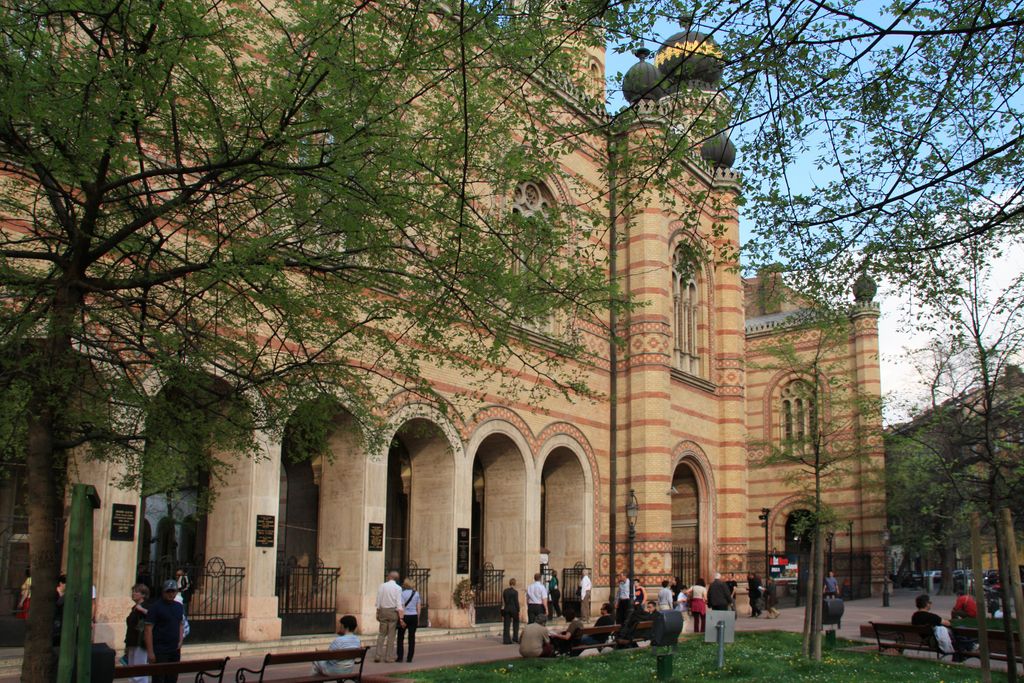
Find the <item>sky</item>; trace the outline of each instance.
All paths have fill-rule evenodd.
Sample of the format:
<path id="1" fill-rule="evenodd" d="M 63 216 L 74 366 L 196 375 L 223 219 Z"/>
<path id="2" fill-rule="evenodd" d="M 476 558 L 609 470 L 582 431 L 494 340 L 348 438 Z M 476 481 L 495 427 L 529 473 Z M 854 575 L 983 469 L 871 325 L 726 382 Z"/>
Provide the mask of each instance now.
<path id="1" fill-rule="evenodd" d="M 917 329 L 913 323 L 916 311 L 911 297 L 905 292 L 896 291 L 884 283 L 880 283 L 877 299 L 880 305 L 879 340 L 882 389 L 884 399 L 883 420 L 886 425 L 894 425 L 910 418 L 907 407 L 925 396 L 923 389 L 924 378 L 919 377 L 907 354 L 927 347 L 931 340 L 929 335 Z M 991 289 L 996 292 L 1004 288 L 1024 271 L 1024 244 L 1008 244 L 1001 260 L 992 264 Z M 639 60 L 632 54 L 615 54 L 610 48 L 606 55 L 606 73 L 609 80 L 608 111 L 617 111 L 626 104 L 620 92 L 613 88 L 616 73 L 624 73 Z M 740 210 L 740 227 L 741 241 L 750 234 L 752 226 Z M 658 26 L 661 39 L 673 33 L 679 28 L 666 23 Z M 660 45 L 653 40 L 649 40 L 646 46 L 654 52 Z M 738 152 L 741 161 L 743 151 L 741 147 Z"/>

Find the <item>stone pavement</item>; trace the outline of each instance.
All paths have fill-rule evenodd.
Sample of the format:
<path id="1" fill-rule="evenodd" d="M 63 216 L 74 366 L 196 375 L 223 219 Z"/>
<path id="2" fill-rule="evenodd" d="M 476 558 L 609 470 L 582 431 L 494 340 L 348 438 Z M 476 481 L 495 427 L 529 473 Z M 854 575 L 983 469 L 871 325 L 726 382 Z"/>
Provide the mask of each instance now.
<path id="1" fill-rule="evenodd" d="M 373 675 L 389 674 L 399 679 L 402 672 L 501 660 L 518 657 L 517 645 L 501 645 L 500 626 L 488 625 L 473 630 L 442 632 L 438 629 L 422 629 L 419 634 L 414 663 L 374 663 L 371 656 L 363 671 L 372 680 L 389 680 L 385 678 L 377 679 Z M 269 650 L 308 650 L 327 646 L 332 638 L 325 636 L 321 638 L 302 638 L 284 639 L 276 643 L 258 643 L 186 644 L 183 654 L 185 659 L 231 655 L 225 680 L 234 680 L 234 673 L 240 666 L 253 667 L 262 659 L 262 654 Z M 914 609 L 914 599 L 920 591 L 900 590 L 893 595 L 890 608 L 881 608 L 881 597 L 875 597 L 846 603 L 839 637 L 860 641 L 859 625 L 872 621 L 908 621 Z M 803 608 L 785 608 L 777 619 L 753 618 L 741 616 L 737 619 L 737 630 L 743 632 L 780 630 L 802 632 Z M 13 668 L 15 652 L 0 652 L 1 683 L 12 683 L 18 680 L 17 669 Z M 952 596 L 933 596 L 934 612 L 947 617 L 954 601 Z M 275 677 L 285 678 L 308 671 L 307 664 L 281 668 Z M 373 645 L 375 638 L 371 633 L 361 636 L 364 645 Z M 20 667 L 20 651 L 16 662 Z"/>

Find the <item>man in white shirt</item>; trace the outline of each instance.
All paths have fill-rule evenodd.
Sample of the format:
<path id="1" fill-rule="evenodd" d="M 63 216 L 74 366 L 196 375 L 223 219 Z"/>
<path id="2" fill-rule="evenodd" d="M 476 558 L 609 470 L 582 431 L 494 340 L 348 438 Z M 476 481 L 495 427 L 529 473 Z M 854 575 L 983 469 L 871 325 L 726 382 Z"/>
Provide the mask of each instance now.
<path id="1" fill-rule="evenodd" d="M 528 623 L 534 623 L 538 614 L 547 614 L 548 594 L 547 589 L 541 581 L 542 576 L 539 572 L 534 574 L 534 582 L 526 589 L 527 603 Z"/>
<path id="2" fill-rule="evenodd" d="M 396 639 L 398 622 L 403 616 L 401 596 L 401 588 L 397 582 L 400 574 L 392 569 L 388 576 L 388 580 L 379 586 L 376 602 L 376 615 L 379 625 L 379 630 L 376 645 L 374 662 L 394 662 L 396 658 Z"/>
<path id="3" fill-rule="evenodd" d="M 584 568 L 580 582 L 581 613 L 584 623 L 589 622 L 591 615 L 591 599 L 592 583 L 587 570 Z"/>
<path id="4" fill-rule="evenodd" d="M 616 604 L 616 621 L 620 624 L 624 624 L 630 612 L 633 599 L 630 582 L 624 574 L 620 573 L 618 576 L 618 586 L 616 595 L 617 599 Z"/>

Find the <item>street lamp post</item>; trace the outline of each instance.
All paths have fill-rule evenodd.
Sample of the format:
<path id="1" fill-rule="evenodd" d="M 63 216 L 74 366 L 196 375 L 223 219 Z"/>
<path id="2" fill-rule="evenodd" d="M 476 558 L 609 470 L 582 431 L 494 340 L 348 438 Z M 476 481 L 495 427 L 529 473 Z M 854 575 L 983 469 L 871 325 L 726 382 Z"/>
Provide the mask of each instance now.
<path id="1" fill-rule="evenodd" d="M 764 529 L 764 545 L 765 567 L 765 571 L 764 580 L 766 584 L 770 577 L 769 552 L 769 527 L 768 522 L 771 508 L 763 507 L 758 518 L 761 522 Z"/>
<path id="2" fill-rule="evenodd" d="M 639 504 L 634 490 L 630 489 L 626 505 L 626 514 L 628 525 L 629 565 L 628 569 L 629 575 L 629 588 L 630 592 L 629 599 L 630 610 L 632 610 L 635 601 L 634 564 L 634 551 L 636 532 L 636 526 L 639 510 Z"/>
<path id="3" fill-rule="evenodd" d="M 890 531 L 887 529 L 882 532 L 882 537 L 884 549 L 883 564 L 883 584 L 882 607 L 890 607 L 889 570 L 889 553 Z"/>

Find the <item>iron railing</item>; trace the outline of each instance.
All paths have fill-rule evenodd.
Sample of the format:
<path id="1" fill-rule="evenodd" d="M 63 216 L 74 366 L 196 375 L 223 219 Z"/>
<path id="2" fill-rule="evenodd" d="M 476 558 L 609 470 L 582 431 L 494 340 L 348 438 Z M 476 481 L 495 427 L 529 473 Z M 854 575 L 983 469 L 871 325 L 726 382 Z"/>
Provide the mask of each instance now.
<path id="1" fill-rule="evenodd" d="M 562 611 L 570 607 L 578 616 L 581 615 L 581 599 L 580 584 L 583 572 L 591 570 L 582 562 L 577 562 L 573 567 L 563 569 L 561 592 Z"/>
<path id="2" fill-rule="evenodd" d="M 676 580 L 688 586 L 692 586 L 699 577 L 699 557 L 698 548 L 693 546 L 685 546 L 681 547 L 674 547 L 671 554 L 672 566 L 672 573 Z"/>
<path id="3" fill-rule="evenodd" d="M 474 588 L 474 602 L 476 619 L 477 623 L 493 623 L 501 621 L 501 615 L 504 569 L 495 569 L 491 562 L 485 562 L 481 570 L 478 583 Z"/>
<path id="4" fill-rule="evenodd" d="M 430 568 L 423 568 L 418 566 L 416 562 L 410 560 L 405 569 L 404 574 L 400 580 L 400 584 L 407 580 L 412 583 L 414 588 L 420 595 L 419 619 L 418 620 L 420 627 L 427 627 L 429 624 L 429 586 Z M 387 581 L 387 572 L 383 580 Z"/>
<path id="5" fill-rule="evenodd" d="M 297 635 L 333 632 L 337 600 L 337 588 L 341 568 L 325 567 L 318 557 L 314 566 L 299 566 L 295 557 L 290 557 L 287 561 L 279 562 L 277 568 L 275 593 L 278 598 L 278 613 L 282 621 L 282 635 Z"/>
<path id="6" fill-rule="evenodd" d="M 210 558 L 204 565 L 200 556 L 195 563 L 178 563 L 168 556 L 148 564 L 150 582 L 157 593 L 163 581 L 176 578 L 176 570 L 181 567 L 187 575 L 192 588 L 183 595 L 190 627 L 189 642 L 211 642 L 237 640 L 245 575 L 245 567 L 229 566 L 219 557 Z"/>

